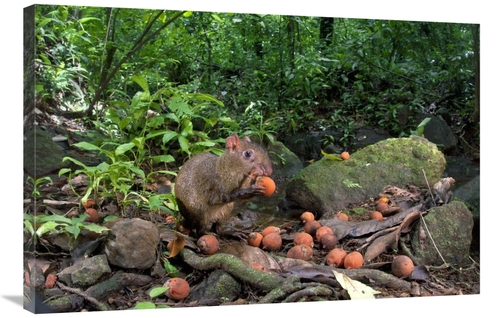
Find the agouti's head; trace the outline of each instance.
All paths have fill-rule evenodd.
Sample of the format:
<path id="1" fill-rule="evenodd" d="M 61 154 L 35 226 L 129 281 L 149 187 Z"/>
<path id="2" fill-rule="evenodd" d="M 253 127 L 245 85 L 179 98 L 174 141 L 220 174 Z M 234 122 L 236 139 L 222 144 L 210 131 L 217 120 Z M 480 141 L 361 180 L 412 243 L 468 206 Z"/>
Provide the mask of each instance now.
<path id="1" fill-rule="evenodd" d="M 259 176 L 270 176 L 273 172 L 271 160 L 269 158 L 266 151 L 260 146 L 254 143 L 246 136 L 241 139 L 235 134 L 234 134 L 226 138 L 226 150 L 232 155 L 239 156 L 241 168 L 247 171 L 241 171 L 247 174 L 252 178 Z"/>

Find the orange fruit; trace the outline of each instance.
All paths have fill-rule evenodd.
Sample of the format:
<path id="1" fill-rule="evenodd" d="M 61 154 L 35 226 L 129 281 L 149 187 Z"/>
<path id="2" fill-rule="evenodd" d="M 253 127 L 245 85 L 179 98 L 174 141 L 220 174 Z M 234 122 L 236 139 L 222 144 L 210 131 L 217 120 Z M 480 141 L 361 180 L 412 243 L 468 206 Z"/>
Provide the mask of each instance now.
<path id="1" fill-rule="evenodd" d="M 305 232 L 301 232 L 296 234 L 293 241 L 294 245 L 301 245 L 301 244 L 313 247 L 314 246 L 313 237 L 309 234 Z"/>
<path id="2" fill-rule="evenodd" d="M 268 226 L 261 233 L 263 237 L 271 233 L 280 233 L 280 228 L 275 226 Z"/>
<path id="3" fill-rule="evenodd" d="M 304 244 L 299 244 L 301 245 L 296 245 L 289 249 L 287 253 L 287 257 L 290 258 L 298 259 L 307 261 L 310 260 L 313 255 L 313 251 L 312 247 Z"/>
<path id="4" fill-rule="evenodd" d="M 343 213 L 344 212 L 340 212 L 336 214 L 336 217 L 339 219 L 346 221 L 348 221 L 348 217 L 347 214 Z"/>
<path id="5" fill-rule="evenodd" d="M 86 221 L 93 222 L 91 223 L 96 223 L 99 221 L 100 217 L 98 211 L 93 208 L 88 208 L 84 211 L 88 214 L 88 218 L 87 216 Z"/>
<path id="6" fill-rule="evenodd" d="M 169 288 L 165 293 L 166 296 L 171 299 L 176 300 L 181 300 L 185 298 L 189 295 L 190 287 L 188 283 L 185 279 L 181 278 L 172 278 L 168 280 L 162 285 L 165 287 L 169 287 Z"/>
<path id="7" fill-rule="evenodd" d="M 333 267 L 338 268 L 342 268 L 344 264 L 344 259 L 347 254 L 348 253 L 344 250 L 340 248 L 333 248 L 327 255 L 325 261 L 326 264 Z"/>
<path id="8" fill-rule="evenodd" d="M 214 235 L 207 234 L 202 236 L 197 240 L 197 245 L 203 254 L 207 255 L 211 255 L 216 253 L 219 249 L 219 243 L 217 239 Z"/>
<path id="9" fill-rule="evenodd" d="M 391 266 L 391 270 L 394 275 L 398 277 L 403 277 L 408 276 L 412 273 L 414 269 L 414 265 L 412 261 L 408 256 L 404 255 L 399 255 L 394 258 L 392 263 Z"/>
<path id="10" fill-rule="evenodd" d="M 322 226 L 316 230 L 315 237 L 318 242 L 322 241 L 321 240 L 321 237 L 326 234 L 333 234 L 333 230 L 330 227 L 326 226 Z"/>
<path id="11" fill-rule="evenodd" d="M 388 203 L 381 201 L 377 201 L 376 206 L 376 210 L 380 212 L 381 212 L 388 209 L 389 207 Z"/>
<path id="12" fill-rule="evenodd" d="M 381 221 L 383 220 L 383 216 L 381 212 L 377 211 L 371 211 L 370 214 L 370 219 L 373 219 Z"/>
<path id="13" fill-rule="evenodd" d="M 317 229 L 321 227 L 321 225 L 318 221 L 314 220 L 313 221 L 309 221 L 304 224 L 304 231 L 314 237 L 316 234 Z"/>
<path id="14" fill-rule="evenodd" d="M 357 251 L 354 251 L 347 254 L 344 259 L 344 268 L 349 269 L 355 269 L 359 268 L 363 265 L 364 261 L 363 257 L 361 253 Z"/>
<path id="15" fill-rule="evenodd" d="M 315 217 L 313 213 L 308 211 L 301 213 L 300 219 L 303 223 L 307 223 L 306 222 L 315 220 Z"/>
<path id="16" fill-rule="evenodd" d="M 325 250 L 332 250 L 337 245 L 338 241 L 338 240 L 335 234 L 323 234 L 325 235 L 321 236 L 320 243 L 320 248 L 321 248 Z"/>
<path id="17" fill-rule="evenodd" d="M 281 248 L 282 244 L 282 240 L 281 236 L 277 233 L 273 232 L 268 234 L 263 237 L 262 242 L 262 248 L 271 251 L 275 251 Z"/>
<path id="18" fill-rule="evenodd" d="M 274 180 L 269 177 L 265 176 L 259 176 L 258 178 L 257 176 L 256 182 L 257 184 L 266 188 L 265 192 L 264 193 L 265 196 L 270 196 L 275 192 L 276 188 L 276 186 Z"/>
<path id="19" fill-rule="evenodd" d="M 261 244 L 263 237 L 264 236 L 260 233 L 256 232 L 251 232 L 248 236 L 247 241 L 249 245 L 255 247 L 259 247 Z"/>
<path id="20" fill-rule="evenodd" d="M 340 159 L 347 160 L 350 158 L 349 152 L 345 151 L 346 152 L 342 152 L 340 156 L 342 158 Z"/>

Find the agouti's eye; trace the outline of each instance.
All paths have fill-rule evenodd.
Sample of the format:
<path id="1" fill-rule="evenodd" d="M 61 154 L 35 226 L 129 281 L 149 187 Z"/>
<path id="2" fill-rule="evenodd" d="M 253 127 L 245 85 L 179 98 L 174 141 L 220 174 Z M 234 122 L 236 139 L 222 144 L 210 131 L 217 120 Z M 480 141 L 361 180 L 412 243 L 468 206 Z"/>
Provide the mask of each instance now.
<path id="1" fill-rule="evenodd" d="M 244 150 L 244 157 L 247 158 L 251 158 L 252 156 L 252 152 L 250 150 L 246 150 L 245 152 Z"/>

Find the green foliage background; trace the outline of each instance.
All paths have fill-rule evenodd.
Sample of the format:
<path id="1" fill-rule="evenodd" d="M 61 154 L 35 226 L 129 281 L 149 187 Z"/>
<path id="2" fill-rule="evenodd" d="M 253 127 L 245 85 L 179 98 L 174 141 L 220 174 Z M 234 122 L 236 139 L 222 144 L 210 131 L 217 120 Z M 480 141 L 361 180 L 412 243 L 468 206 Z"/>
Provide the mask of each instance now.
<path id="1" fill-rule="evenodd" d="M 242 131 L 264 125 L 279 136 L 309 129 L 331 128 L 350 129 L 349 123 L 361 119 L 365 124 L 379 126 L 396 135 L 409 134 L 411 129 L 397 116 L 403 113 L 411 114 L 447 94 L 456 94 L 448 108 L 465 116 L 474 113 L 475 102 L 473 26 L 468 24 L 312 17 L 253 14 L 201 12 L 183 12 L 140 9 L 37 5 L 36 16 L 37 96 L 39 102 L 55 107 L 86 111 L 88 118 L 104 122 L 110 116 L 137 118 L 127 107 L 132 104 L 137 93 L 145 88 L 137 79 L 147 83 L 150 95 L 169 87 L 186 94 L 199 93 L 210 95 L 220 100 L 225 107 L 215 102 L 204 110 L 214 118 L 231 118 L 236 125 L 232 128 Z M 158 102 L 157 112 L 169 112 L 164 104 L 170 96 L 166 96 Z"/>

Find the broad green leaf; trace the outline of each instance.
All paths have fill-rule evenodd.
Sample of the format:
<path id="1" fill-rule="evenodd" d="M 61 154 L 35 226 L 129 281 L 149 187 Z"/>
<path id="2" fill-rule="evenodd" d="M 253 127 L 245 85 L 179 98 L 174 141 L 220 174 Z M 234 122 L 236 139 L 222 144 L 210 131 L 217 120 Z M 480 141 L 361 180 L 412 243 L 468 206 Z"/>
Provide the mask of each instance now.
<path id="1" fill-rule="evenodd" d="M 71 219 L 71 224 L 76 225 L 81 224 L 85 221 L 88 216 L 89 215 L 85 213 Z"/>
<path id="2" fill-rule="evenodd" d="M 209 94 L 207 94 L 195 93 L 194 95 L 193 93 L 193 98 L 200 99 L 198 100 L 203 100 L 213 102 L 220 106 L 224 106 L 224 104 L 220 100 L 213 96 Z"/>
<path id="3" fill-rule="evenodd" d="M 175 160 L 172 155 L 159 155 L 157 156 L 153 156 L 152 158 L 155 162 L 160 163 L 167 163 L 174 162 Z"/>
<path id="4" fill-rule="evenodd" d="M 84 228 L 93 232 L 100 233 L 104 232 L 109 230 L 109 228 L 92 223 L 89 223 L 84 225 Z"/>
<path id="5" fill-rule="evenodd" d="M 72 223 L 71 219 L 68 218 L 61 215 L 57 215 L 55 214 L 53 215 L 42 215 L 35 221 L 38 223 L 43 223 L 52 221 L 53 222 L 57 222 L 61 223 L 70 224 Z"/>
<path id="6" fill-rule="evenodd" d="M 77 238 L 80 233 L 80 227 L 79 227 L 75 225 L 65 226 L 65 231 L 73 235 L 75 239 Z"/>
<path id="7" fill-rule="evenodd" d="M 157 287 L 155 288 L 154 288 L 150 291 L 149 296 L 152 298 L 154 298 L 164 294 L 169 288 L 170 287 Z"/>
<path id="8" fill-rule="evenodd" d="M 155 309 L 156 307 L 156 305 L 154 303 L 150 302 L 137 302 L 134 308 L 137 309 Z"/>
<path id="9" fill-rule="evenodd" d="M 162 140 L 163 144 L 165 144 L 169 142 L 172 139 L 178 136 L 177 132 L 173 131 L 168 131 L 163 135 Z"/>
<path id="10" fill-rule="evenodd" d="M 128 142 L 130 143 L 123 144 L 119 146 L 115 149 L 115 154 L 117 157 L 121 155 L 134 148 L 135 146 L 136 145 L 132 142 Z"/>
<path id="11" fill-rule="evenodd" d="M 140 76 L 133 75 L 131 79 L 141 87 L 143 91 L 148 93 L 149 95 L 149 87 L 146 79 Z"/>
<path id="12" fill-rule="evenodd" d="M 358 281 L 354 280 L 343 274 L 333 270 L 332 272 L 334 273 L 336 279 L 339 283 L 349 294 L 351 300 L 360 299 L 375 299 L 374 295 L 381 293 L 375 290 L 368 286 Z"/>
<path id="13" fill-rule="evenodd" d="M 55 229 L 56 229 L 57 226 L 61 226 L 59 225 L 61 224 L 53 221 L 49 221 L 42 224 L 36 231 L 36 235 L 39 237 L 46 233 Z"/>
<path id="14" fill-rule="evenodd" d="M 190 15 L 191 17 L 193 12 L 191 11 L 187 11 L 183 13 L 183 16 L 186 18 L 190 17 Z"/>
<path id="15" fill-rule="evenodd" d="M 100 151 L 101 149 L 95 145 L 91 143 L 83 141 L 73 144 L 73 145 L 79 148 L 86 150 L 93 150 Z"/>
<path id="16" fill-rule="evenodd" d="M 69 161 L 73 162 L 75 164 L 80 166 L 84 168 L 87 168 L 86 165 L 79 161 L 71 157 L 64 157 L 62 160 L 62 162 Z"/>
<path id="17" fill-rule="evenodd" d="M 178 141 L 181 147 L 182 151 L 188 154 L 190 154 L 191 153 L 189 149 L 189 142 L 184 136 L 180 135 L 178 137 Z"/>
<path id="18" fill-rule="evenodd" d="M 100 19 L 93 17 L 85 17 L 87 18 L 83 18 L 78 21 L 83 24 L 84 23 L 88 22 L 89 21 L 100 21 Z"/>
<path id="19" fill-rule="evenodd" d="M 134 166 L 130 166 L 129 169 L 135 173 L 143 178 L 145 178 L 145 174 L 143 170 L 139 168 Z"/>

